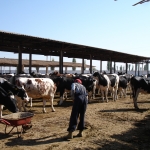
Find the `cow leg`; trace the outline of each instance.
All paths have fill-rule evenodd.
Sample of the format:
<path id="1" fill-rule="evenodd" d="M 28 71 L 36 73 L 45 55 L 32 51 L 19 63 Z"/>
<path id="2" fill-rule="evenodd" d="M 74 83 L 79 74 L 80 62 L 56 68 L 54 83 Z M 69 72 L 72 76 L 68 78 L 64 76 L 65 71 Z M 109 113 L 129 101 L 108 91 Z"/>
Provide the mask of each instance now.
<path id="1" fill-rule="evenodd" d="M 59 105 L 62 105 L 63 101 L 63 96 L 61 96 L 60 99 Z"/>
<path id="2" fill-rule="evenodd" d="M 112 100 L 115 101 L 115 92 L 113 88 L 111 92 L 112 94 Z"/>
<path id="3" fill-rule="evenodd" d="M 43 99 L 43 113 L 46 113 L 46 109 L 45 108 L 46 104 L 46 100 Z"/>
<path id="4" fill-rule="evenodd" d="M 25 112 L 27 111 L 26 107 L 26 103 L 23 99 L 22 104 L 22 106 Z"/>
<path id="5" fill-rule="evenodd" d="M 52 111 L 53 112 L 55 112 L 55 110 L 53 106 L 53 104 L 54 96 L 50 96 L 50 100 Z"/>
<path id="6" fill-rule="evenodd" d="M 108 96 L 107 98 L 108 94 L 108 90 L 106 90 L 104 91 L 106 102 L 108 102 Z"/>
<path id="7" fill-rule="evenodd" d="M 139 109 L 138 105 L 137 104 L 137 98 L 139 94 L 139 88 L 136 92 L 135 90 L 135 96 L 133 98 L 134 105 L 135 109 Z"/>
<path id="8" fill-rule="evenodd" d="M 19 112 L 23 111 L 22 110 L 22 104 L 23 104 L 22 100 L 18 99 L 17 100 Z"/>
<path id="9" fill-rule="evenodd" d="M 92 91 L 88 92 L 87 90 L 88 96 L 89 99 L 88 100 L 90 104 L 92 97 Z"/>
<path id="10" fill-rule="evenodd" d="M 105 91 L 101 90 L 102 101 L 104 102 L 104 92 Z M 99 101 L 100 103 L 100 100 Z"/>
<path id="11" fill-rule="evenodd" d="M 116 101 L 118 98 L 117 90 L 119 89 L 115 88 L 114 95 L 114 100 Z"/>
<path id="12" fill-rule="evenodd" d="M 32 107 L 32 98 L 30 96 L 30 107 Z"/>
<path id="13" fill-rule="evenodd" d="M 64 98 L 66 101 L 67 97 L 67 92 L 64 92 L 63 96 L 63 100 Z"/>
<path id="14" fill-rule="evenodd" d="M 0 105 L 0 118 L 2 118 L 2 115 L 3 105 Z"/>
<path id="15" fill-rule="evenodd" d="M 123 88 L 124 94 L 124 98 L 126 98 L 126 93 L 127 93 L 125 88 L 124 90 Z"/>
<path id="16" fill-rule="evenodd" d="M 92 98 L 95 99 L 95 96 L 96 92 L 95 94 L 96 89 L 96 85 L 93 86 L 92 94 Z"/>
<path id="17" fill-rule="evenodd" d="M 64 92 L 65 92 L 63 88 L 60 92 L 60 100 L 59 105 L 62 105 L 64 99 L 63 98 Z"/>

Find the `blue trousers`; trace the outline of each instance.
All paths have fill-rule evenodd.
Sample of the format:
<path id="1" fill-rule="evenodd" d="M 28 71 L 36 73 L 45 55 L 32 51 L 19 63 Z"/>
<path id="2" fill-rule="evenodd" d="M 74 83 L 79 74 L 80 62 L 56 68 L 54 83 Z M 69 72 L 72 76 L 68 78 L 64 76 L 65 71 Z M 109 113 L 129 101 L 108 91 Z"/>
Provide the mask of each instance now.
<path id="1" fill-rule="evenodd" d="M 87 106 L 87 103 L 88 101 L 85 95 L 75 95 L 75 97 L 73 105 L 71 114 L 70 119 L 69 126 L 67 130 L 67 131 L 71 132 L 75 131 L 76 127 L 78 128 L 77 129 L 77 130 L 81 130 L 81 132 L 84 128 L 84 124 L 85 114 Z M 78 121 L 78 117 L 79 119 L 79 124 Z M 78 123 L 78 127 L 77 127 L 77 123 Z"/>

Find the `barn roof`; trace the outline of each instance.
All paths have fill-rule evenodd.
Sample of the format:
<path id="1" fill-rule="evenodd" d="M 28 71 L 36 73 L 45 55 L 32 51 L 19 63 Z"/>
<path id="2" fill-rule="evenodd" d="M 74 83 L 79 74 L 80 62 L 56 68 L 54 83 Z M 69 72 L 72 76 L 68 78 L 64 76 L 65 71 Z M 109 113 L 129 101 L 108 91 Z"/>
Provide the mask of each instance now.
<path id="1" fill-rule="evenodd" d="M 140 62 L 149 61 L 150 57 L 147 57 L 135 55 L 124 53 L 118 52 L 111 50 L 100 48 L 83 45 L 76 44 L 60 41 L 44 38 L 31 36 L 27 35 L 14 33 L 2 31 L 0 31 L 0 51 L 18 53 L 18 48 L 19 44 L 22 47 L 21 52 L 27 54 L 36 54 L 48 56 L 60 56 L 60 51 L 63 51 L 63 57 L 74 58 L 88 59 L 92 58 L 94 60 L 111 61 L 109 60 L 116 62 L 133 63 Z"/>

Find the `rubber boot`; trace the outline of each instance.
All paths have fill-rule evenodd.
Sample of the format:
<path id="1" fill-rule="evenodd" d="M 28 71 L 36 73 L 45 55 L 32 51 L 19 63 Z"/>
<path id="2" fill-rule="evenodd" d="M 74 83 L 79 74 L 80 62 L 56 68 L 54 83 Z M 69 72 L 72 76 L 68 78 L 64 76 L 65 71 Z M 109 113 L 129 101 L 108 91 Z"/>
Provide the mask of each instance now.
<path id="1" fill-rule="evenodd" d="M 80 132 L 76 135 L 79 137 L 83 137 L 83 131 L 81 130 L 78 131 Z"/>
<path id="2" fill-rule="evenodd" d="M 73 132 L 69 132 L 67 136 L 66 135 L 65 139 L 73 139 Z"/>

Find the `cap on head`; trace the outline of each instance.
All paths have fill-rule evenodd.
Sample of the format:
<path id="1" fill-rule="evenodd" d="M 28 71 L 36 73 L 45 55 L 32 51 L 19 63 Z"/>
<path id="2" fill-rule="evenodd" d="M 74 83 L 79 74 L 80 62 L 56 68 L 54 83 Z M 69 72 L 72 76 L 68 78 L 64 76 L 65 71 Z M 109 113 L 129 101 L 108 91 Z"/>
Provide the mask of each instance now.
<path id="1" fill-rule="evenodd" d="M 82 84 L 82 81 L 80 79 L 76 79 L 75 82 Z"/>

